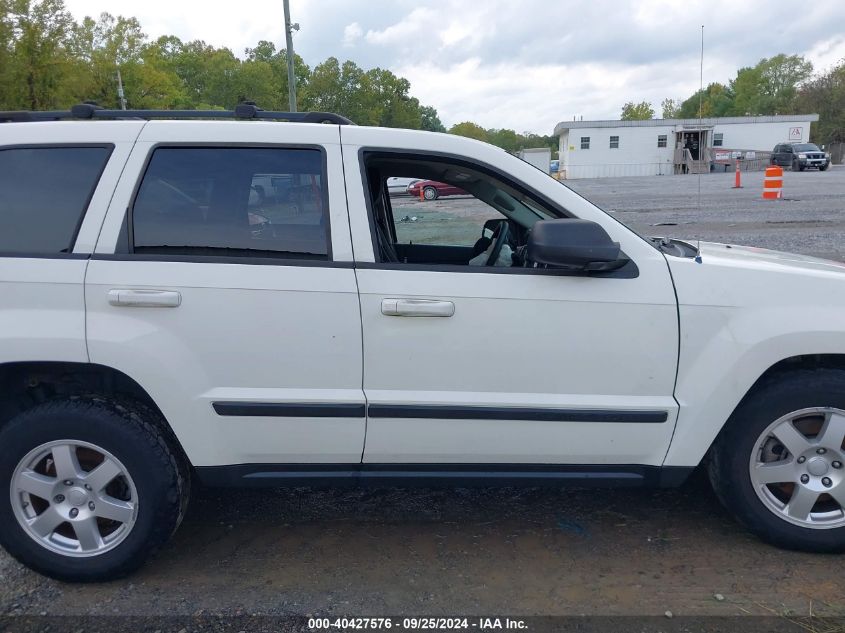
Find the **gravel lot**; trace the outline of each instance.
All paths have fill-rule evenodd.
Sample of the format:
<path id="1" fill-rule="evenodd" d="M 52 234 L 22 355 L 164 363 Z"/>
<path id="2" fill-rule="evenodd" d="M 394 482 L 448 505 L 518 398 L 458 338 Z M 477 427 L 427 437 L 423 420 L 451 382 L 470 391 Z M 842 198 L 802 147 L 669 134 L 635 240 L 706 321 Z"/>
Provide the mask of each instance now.
<path id="1" fill-rule="evenodd" d="M 699 178 L 693 175 L 640 178 L 595 179 L 566 181 L 567 185 L 642 234 L 655 235 L 748 245 L 841 260 L 845 258 L 845 166 L 835 166 L 826 171 L 784 172 L 783 200 L 762 200 L 763 172 L 742 173 L 742 189 L 733 189 L 734 173 L 701 175 L 699 204 Z"/>
<path id="2" fill-rule="evenodd" d="M 561 490 L 557 489 L 377 490 L 197 491 L 187 518 L 170 545 L 134 577 L 108 584 L 77 586 L 50 581 L 28 571 L 0 551 L 0 615 L 295 614 L 366 615 L 439 614 L 569 614 L 665 615 L 820 614 L 845 616 L 844 557 L 812 555 L 777 550 L 759 542 L 734 523 L 717 503 L 700 473 L 680 490 Z M 697 176 L 569 181 L 570 186 L 643 233 L 741 243 L 845 260 L 845 167 L 826 172 L 785 173 L 784 201 L 761 201 L 762 174 L 743 174 L 745 189 L 732 190 L 733 174 L 703 175 L 699 208 Z"/>

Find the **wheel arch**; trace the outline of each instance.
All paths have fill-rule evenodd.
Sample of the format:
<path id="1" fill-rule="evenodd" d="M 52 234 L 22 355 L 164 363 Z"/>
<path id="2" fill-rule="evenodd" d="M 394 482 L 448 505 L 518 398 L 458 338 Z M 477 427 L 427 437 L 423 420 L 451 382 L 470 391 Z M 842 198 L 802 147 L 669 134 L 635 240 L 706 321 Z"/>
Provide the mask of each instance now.
<path id="1" fill-rule="evenodd" d="M 845 353 L 812 353 L 795 355 L 783 358 L 771 364 L 763 371 L 757 377 L 745 391 L 730 410 L 729 414 L 716 425 L 714 425 L 705 447 L 697 450 L 700 454 L 693 464 L 687 465 L 697 466 L 706 460 L 716 442 L 737 410 L 751 397 L 768 383 L 794 371 L 803 370 L 821 370 L 832 369 L 845 370 Z M 670 457 L 676 440 L 674 437 L 664 465 L 676 465 Z"/>
<path id="2" fill-rule="evenodd" d="M 93 363 L 42 361 L 0 363 L 0 428 L 17 414 L 43 402 L 57 398 L 90 395 L 134 401 L 152 410 L 157 415 L 155 422 L 161 429 L 186 461 L 190 462 L 170 423 L 160 408 L 149 394 L 135 379 L 112 367 Z"/>

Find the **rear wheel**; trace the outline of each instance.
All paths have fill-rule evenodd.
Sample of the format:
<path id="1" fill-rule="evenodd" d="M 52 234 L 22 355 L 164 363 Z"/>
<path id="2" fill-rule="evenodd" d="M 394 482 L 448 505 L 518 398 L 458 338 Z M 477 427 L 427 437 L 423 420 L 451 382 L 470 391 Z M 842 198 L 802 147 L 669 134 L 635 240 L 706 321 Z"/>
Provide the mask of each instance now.
<path id="1" fill-rule="evenodd" d="M 783 374 L 767 381 L 741 403 L 714 445 L 708 471 L 715 490 L 724 504 L 740 521 L 765 540 L 783 547 L 818 552 L 845 551 L 845 370 L 807 370 Z"/>
<path id="2" fill-rule="evenodd" d="M 180 522 L 187 503 L 189 479 L 185 463 L 156 422 L 150 409 L 89 398 L 47 402 L 18 415 L 0 430 L 0 543 L 20 562 L 48 576 L 67 581 L 101 581 L 125 575 L 140 566 L 145 559 L 167 540 Z"/>
<path id="3" fill-rule="evenodd" d="M 433 187 L 428 186 L 423 189 L 424 198 L 427 200 L 433 200 L 437 199 L 439 195 L 437 189 Z"/>

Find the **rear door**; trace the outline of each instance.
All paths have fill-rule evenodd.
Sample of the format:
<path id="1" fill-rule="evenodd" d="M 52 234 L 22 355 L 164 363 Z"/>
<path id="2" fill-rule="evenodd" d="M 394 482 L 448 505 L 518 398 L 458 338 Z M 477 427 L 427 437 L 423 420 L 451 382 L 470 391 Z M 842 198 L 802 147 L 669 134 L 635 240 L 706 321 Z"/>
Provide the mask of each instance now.
<path id="1" fill-rule="evenodd" d="M 364 408 L 360 319 L 336 126 L 275 123 L 153 121 L 146 126 L 133 151 L 113 199 L 87 275 L 86 292 L 88 345 L 91 361 L 119 369 L 144 387 L 163 411 L 195 466 L 242 464 L 341 463 L 360 462 L 364 439 Z"/>

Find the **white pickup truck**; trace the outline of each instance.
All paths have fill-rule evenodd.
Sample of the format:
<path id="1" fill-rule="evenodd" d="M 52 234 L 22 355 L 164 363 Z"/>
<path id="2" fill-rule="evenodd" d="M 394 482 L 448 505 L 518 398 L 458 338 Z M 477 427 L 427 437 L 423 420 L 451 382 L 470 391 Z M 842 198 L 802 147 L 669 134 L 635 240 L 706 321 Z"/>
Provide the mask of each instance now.
<path id="1" fill-rule="evenodd" d="M 12 555 L 39 572 L 66 580 L 103 580 L 133 571 L 178 528 L 193 479 L 212 485 L 401 484 L 408 481 L 442 484 L 678 485 L 699 464 L 706 467 L 720 500 L 741 523 L 773 544 L 815 552 L 845 549 L 845 264 L 751 248 L 642 237 L 544 173 L 491 145 L 445 134 L 353 126 L 337 115 L 273 113 L 243 105 L 233 112 L 108 111 L 82 105 L 68 112 L 0 114 L 0 313 L 0 542 Z M 431 179 L 467 193 L 437 202 L 391 199 L 386 184 L 389 178 Z M 418 204 L 419 215 L 393 207 Z"/>

